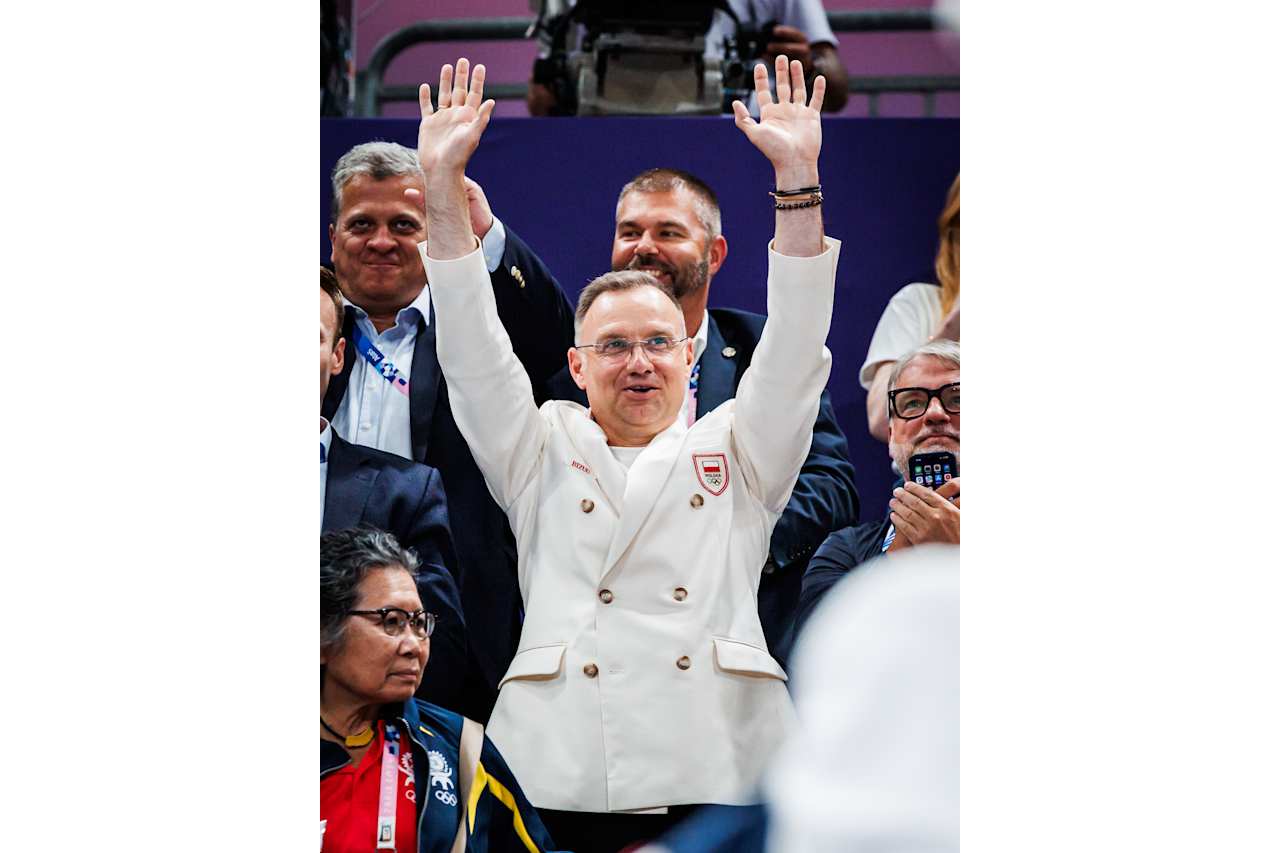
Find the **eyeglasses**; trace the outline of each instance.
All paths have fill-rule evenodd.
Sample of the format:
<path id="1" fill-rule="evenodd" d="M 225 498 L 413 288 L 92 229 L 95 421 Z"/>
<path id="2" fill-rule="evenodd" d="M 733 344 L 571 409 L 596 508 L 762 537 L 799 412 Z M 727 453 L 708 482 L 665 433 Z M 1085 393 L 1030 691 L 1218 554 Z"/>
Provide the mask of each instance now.
<path id="1" fill-rule="evenodd" d="M 948 384 L 936 389 L 914 388 L 901 388 L 889 392 L 890 409 L 899 419 L 908 420 L 917 418 L 925 414 L 933 398 L 937 397 L 946 413 L 960 414 L 960 382 Z"/>
<path id="2" fill-rule="evenodd" d="M 375 616 L 379 618 L 381 627 L 388 636 L 399 637 L 407 625 L 418 639 L 428 639 L 433 632 L 436 622 L 436 615 L 420 609 L 412 613 L 400 608 L 384 607 L 377 610 L 352 610 L 349 615 Z"/>
<path id="3" fill-rule="evenodd" d="M 616 361 L 628 358 L 635 347 L 641 346 L 649 357 L 665 356 L 690 338 L 675 339 L 662 335 L 657 335 L 641 340 L 632 341 L 621 338 L 610 338 L 593 344 L 575 345 L 576 349 L 592 349 L 604 360 Z"/>

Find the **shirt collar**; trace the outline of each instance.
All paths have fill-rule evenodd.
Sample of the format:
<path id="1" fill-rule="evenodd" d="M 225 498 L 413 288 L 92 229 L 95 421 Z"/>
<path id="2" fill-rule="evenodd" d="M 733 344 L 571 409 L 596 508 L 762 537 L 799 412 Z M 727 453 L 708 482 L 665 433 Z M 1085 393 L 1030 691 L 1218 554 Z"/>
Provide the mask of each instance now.
<path id="1" fill-rule="evenodd" d="M 708 333 L 709 313 L 704 308 L 704 314 L 697 333 L 694 337 L 695 350 L 694 351 L 694 364 L 697 364 L 706 348 L 708 341 Z"/>
<path id="2" fill-rule="evenodd" d="M 413 331 L 419 318 L 429 325 L 430 319 L 430 292 L 428 284 L 424 284 L 422 291 L 409 305 L 399 311 L 396 318 L 396 326 L 406 325 Z M 344 309 L 353 311 L 357 319 L 367 319 L 368 315 L 364 309 L 348 300 L 344 294 L 343 299 Z"/>
<path id="3" fill-rule="evenodd" d="M 320 442 L 325 452 L 326 460 L 330 452 L 333 433 L 332 425 L 322 415 L 321 420 L 322 426 L 320 434 Z"/>

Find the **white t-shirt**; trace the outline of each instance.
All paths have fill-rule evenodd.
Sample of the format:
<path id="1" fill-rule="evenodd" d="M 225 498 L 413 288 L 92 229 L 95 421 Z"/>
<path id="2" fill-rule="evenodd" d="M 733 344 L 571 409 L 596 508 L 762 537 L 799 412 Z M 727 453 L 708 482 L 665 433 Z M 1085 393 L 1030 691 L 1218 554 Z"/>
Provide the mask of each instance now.
<path id="1" fill-rule="evenodd" d="M 926 343 L 941 322 L 942 287 L 925 283 L 913 283 L 904 287 L 893 296 L 881 317 L 872 338 L 867 355 L 859 375 L 860 383 L 864 390 L 869 390 L 878 364 L 888 361 L 895 361 L 912 350 Z"/>

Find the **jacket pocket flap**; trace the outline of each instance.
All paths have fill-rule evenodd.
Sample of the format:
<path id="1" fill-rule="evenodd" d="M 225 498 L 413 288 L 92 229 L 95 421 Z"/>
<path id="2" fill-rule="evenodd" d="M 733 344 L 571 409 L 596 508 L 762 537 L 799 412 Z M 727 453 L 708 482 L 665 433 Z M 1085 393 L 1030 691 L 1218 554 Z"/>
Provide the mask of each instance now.
<path id="1" fill-rule="evenodd" d="M 773 657 L 765 650 L 746 643 L 725 638 L 713 637 L 716 662 L 720 669 L 748 676 L 774 678 L 783 681 L 788 680 L 787 675 Z"/>
<path id="2" fill-rule="evenodd" d="M 499 685 L 499 688 L 508 681 L 516 679 L 539 680 L 550 680 L 559 674 L 567 643 L 559 643 L 524 650 L 517 653 Z"/>

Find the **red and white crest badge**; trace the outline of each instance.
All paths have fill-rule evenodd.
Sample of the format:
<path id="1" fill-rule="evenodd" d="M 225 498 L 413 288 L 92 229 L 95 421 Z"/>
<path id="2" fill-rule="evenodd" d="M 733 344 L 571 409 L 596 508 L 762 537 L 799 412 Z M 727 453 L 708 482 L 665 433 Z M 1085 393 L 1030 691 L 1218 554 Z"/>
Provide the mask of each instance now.
<path id="1" fill-rule="evenodd" d="M 726 454 L 722 453 L 712 453 L 708 454 L 694 454 L 693 459 L 696 475 L 702 487 L 714 496 L 718 496 L 724 492 L 727 487 L 729 476 Z"/>

